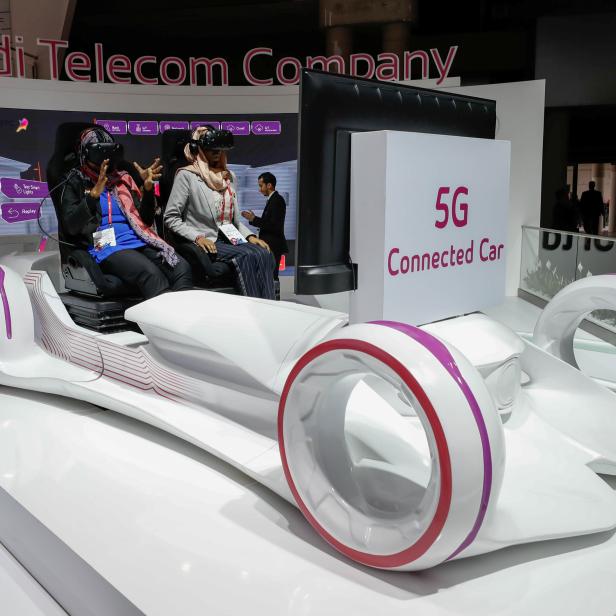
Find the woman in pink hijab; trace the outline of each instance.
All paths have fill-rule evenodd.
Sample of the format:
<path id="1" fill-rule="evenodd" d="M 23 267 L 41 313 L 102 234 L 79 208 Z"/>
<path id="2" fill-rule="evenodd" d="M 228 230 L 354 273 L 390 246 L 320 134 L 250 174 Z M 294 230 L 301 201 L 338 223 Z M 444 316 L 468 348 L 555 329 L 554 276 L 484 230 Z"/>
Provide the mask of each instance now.
<path id="1" fill-rule="evenodd" d="M 233 147 L 233 135 L 228 131 L 215 130 L 211 127 L 204 126 L 196 129 L 184 151 L 188 164 L 178 170 L 165 211 L 164 223 L 176 241 L 191 244 L 205 273 L 211 269 L 213 262 L 229 263 L 234 271 L 238 289 L 244 295 L 268 299 L 275 299 L 273 277 L 275 262 L 268 245 L 242 224 L 236 189 L 237 181 L 235 176 L 227 167 L 226 151 Z"/>

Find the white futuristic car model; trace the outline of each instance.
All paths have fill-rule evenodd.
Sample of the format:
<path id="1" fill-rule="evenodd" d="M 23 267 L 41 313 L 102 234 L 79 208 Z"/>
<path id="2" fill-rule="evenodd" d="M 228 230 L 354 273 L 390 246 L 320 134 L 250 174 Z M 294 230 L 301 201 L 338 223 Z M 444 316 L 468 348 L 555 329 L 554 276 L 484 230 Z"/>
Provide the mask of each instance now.
<path id="1" fill-rule="evenodd" d="M 391 321 L 349 325 L 347 314 L 292 303 L 268 301 L 196 290 L 163 295 L 130 308 L 125 315 L 143 331 L 102 334 L 85 329 L 73 323 L 47 274 L 16 256 L 0 259 L 0 384 L 68 396 L 122 413 L 172 433 L 220 457 L 297 506 L 322 538 L 350 559 L 375 568 L 418 571 L 451 559 L 473 556 L 515 544 L 616 529 L 616 493 L 595 473 L 616 474 L 616 394 L 583 374 L 573 365 L 572 336 L 583 316 L 594 309 L 616 305 L 616 276 L 598 276 L 572 284 L 548 304 L 530 343 L 481 313 L 416 327 Z"/>

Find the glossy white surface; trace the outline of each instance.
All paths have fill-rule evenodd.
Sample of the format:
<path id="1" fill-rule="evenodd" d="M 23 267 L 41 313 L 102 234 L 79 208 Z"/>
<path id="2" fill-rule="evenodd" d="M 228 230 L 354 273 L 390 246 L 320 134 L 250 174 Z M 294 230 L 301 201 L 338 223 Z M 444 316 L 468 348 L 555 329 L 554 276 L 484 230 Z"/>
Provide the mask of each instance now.
<path id="1" fill-rule="evenodd" d="M 316 520 L 315 529 L 324 536 L 333 535 L 341 551 L 356 550 L 368 556 L 354 556 L 357 561 L 378 566 L 371 557 L 377 555 L 393 569 L 414 570 L 433 566 L 463 551 L 468 536 L 475 538 L 478 513 L 497 503 L 505 464 L 505 448 L 502 424 L 483 379 L 463 355 L 439 342 L 440 348 L 456 366 L 458 378 L 454 378 L 429 345 L 433 337 L 411 327 L 423 337 L 417 340 L 400 331 L 381 324 L 358 324 L 334 331 L 324 342 L 334 349 L 306 364 L 293 382 L 286 401 L 282 437 L 291 474 L 301 500 Z M 409 555 L 420 539 L 430 535 L 429 526 L 436 523 L 437 507 L 445 502 L 442 527 L 419 555 Z M 408 424 L 419 423 L 425 431 L 429 452 L 418 451 L 410 458 L 406 451 L 414 451 Z M 366 405 L 354 413 L 347 407 L 358 383 L 380 395 L 363 394 Z M 416 458 L 424 455 L 432 471 L 423 489 L 409 479 L 421 468 Z M 486 433 L 482 438 L 469 400 L 458 382 L 468 383 Z M 387 481 L 391 492 L 407 492 L 404 503 L 383 502 L 379 489 L 386 493 Z M 403 369 L 412 375 L 412 380 L 405 380 Z M 484 479 L 488 493 L 483 504 Z M 361 344 L 356 351 L 347 344 Z"/>
<path id="2" fill-rule="evenodd" d="M 66 612 L 59 606 L 1 544 L 0 547 L 0 613 L 7 616 L 66 616 Z"/>
<path id="3" fill-rule="evenodd" d="M 151 344 L 165 361 L 198 374 L 210 380 L 222 381 L 233 387 L 280 392 L 286 376 L 297 359 L 331 331 L 347 324 L 349 315 L 288 302 L 276 302 L 247 297 L 198 290 L 164 295 L 141 303 L 127 310 L 125 316 L 139 325 Z M 181 316 L 177 311 L 181 305 Z"/>
<path id="4" fill-rule="evenodd" d="M 0 341 L 0 383 L 73 396 L 148 423 L 196 445 L 232 465 L 292 503 L 303 504 L 288 483 L 277 440 L 277 410 L 283 379 L 305 349 L 315 349 L 326 333 L 378 348 L 384 344 L 399 364 L 407 364 L 436 410 L 452 464 L 452 493 L 438 519 L 446 521 L 446 533 L 434 526 L 428 549 L 441 543 L 446 547 L 411 565 L 431 566 L 445 559 L 487 552 L 513 544 L 603 531 L 616 526 L 616 496 L 588 469 L 616 474 L 616 425 L 614 421 L 614 394 L 486 317 L 465 317 L 431 325 L 430 329 L 452 345 L 448 347 L 420 329 L 400 336 L 385 324 L 366 324 L 341 329 L 345 316 L 297 305 L 219 295 L 209 303 L 207 293 L 176 293 L 149 300 L 133 311 L 153 339 L 149 344 L 144 336 L 132 341 L 86 331 L 72 322 L 45 273 L 29 272 L 23 280 L 8 268 L 5 283 L 15 322 L 15 337 Z M 247 346 L 230 344 L 232 313 L 238 310 Z M 344 550 L 351 558 L 389 569 L 408 565 L 409 560 L 375 563 Z M 191 318 L 179 323 L 170 316 L 181 313 L 187 303 L 192 305 Z M 384 416 L 389 404 L 384 400 L 375 406 L 376 416 Z M 336 381 L 338 373 L 326 370 L 318 378 Z M 495 412 L 486 384 L 499 404 L 500 418 Z M 258 329 L 250 314 L 255 309 L 264 330 Z M 353 468 L 342 464 L 335 473 L 354 473 Z M 330 437 L 322 444 L 335 452 L 337 445 Z M 499 491 L 504 459 L 508 459 L 500 496 Z M 423 357 L 414 340 L 430 351 Z M 460 410 L 468 403 L 475 418 Z M 516 386 L 523 369 L 526 381 Z M 174 337 L 185 338 L 185 344 L 178 344 Z M 207 322 L 216 325 L 206 332 Z M 196 329 L 195 341 L 188 335 Z M 262 354 L 262 345 L 272 344 Z"/>
<path id="5" fill-rule="evenodd" d="M 563 289 L 548 303 L 538 320 L 533 333 L 533 342 L 540 348 L 577 368 L 577 364 L 574 349 L 574 338 L 579 325 L 584 318 L 593 311 L 601 309 L 616 311 L 616 274 L 610 275 L 590 276 L 570 284 Z"/>
<path id="6" fill-rule="evenodd" d="M 611 387 L 616 392 L 616 347 L 578 328 L 575 334 L 574 341 L 574 351 L 576 360 L 581 372 Z M 508 297 L 504 303 L 485 311 L 488 316 L 510 328 L 525 340 L 532 340 L 533 331 L 542 312 L 542 309 L 518 297 Z"/>
<path id="7" fill-rule="evenodd" d="M 338 616 L 342 613 L 358 616 L 422 614 L 427 616 L 448 614 L 497 615 L 539 614 L 564 616 L 581 614 L 612 615 L 616 604 L 614 565 L 616 561 L 616 537 L 611 533 L 525 545 L 447 564 L 416 574 L 377 571 L 354 564 L 338 555 L 320 539 L 294 507 L 202 450 L 139 422 L 68 399 L 7 389 L 0 387 L 0 486 L 6 489 L 149 616 L 183 616 L 255 614 L 259 615 Z"/>

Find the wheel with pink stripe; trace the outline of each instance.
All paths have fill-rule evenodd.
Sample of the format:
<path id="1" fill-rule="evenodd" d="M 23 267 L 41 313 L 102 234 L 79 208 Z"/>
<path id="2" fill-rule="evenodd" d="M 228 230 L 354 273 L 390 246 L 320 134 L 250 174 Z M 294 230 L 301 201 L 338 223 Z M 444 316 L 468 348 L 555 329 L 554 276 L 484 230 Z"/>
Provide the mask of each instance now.
<path id="1" fill-rule="evenodd" d="M 382 569 L 415 570 L 427 568 L 464 553 L 478 536 L 487 512 L 497 499 L 504 470 L 504 441 L 502 424 L 481 375 L 458 351 L 421 329 L 394 322 L 379 322 L 345 327 L 306 353 L 289 374 L 281 397 L 278 416 L 278 440 L 285 475 L 299 508 L 316 531 L 335 548 L 358 563 Z"/>

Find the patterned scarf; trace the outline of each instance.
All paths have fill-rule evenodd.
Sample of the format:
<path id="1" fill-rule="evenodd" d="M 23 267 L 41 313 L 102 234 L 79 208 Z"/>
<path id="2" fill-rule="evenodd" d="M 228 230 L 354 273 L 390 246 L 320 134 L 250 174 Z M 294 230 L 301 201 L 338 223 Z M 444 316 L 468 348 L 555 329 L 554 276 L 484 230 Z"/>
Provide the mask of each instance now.
<path id="1" fill-rule="evenodd" d="M 137 236 L 145 243 L 159 251 L 163 259 L 172 267 L 178 263 L 179 259 L 174 249 L 155 233 L 153 229 L 144 223 L 134 202 L 132 192 L 136 192 L 141 199 L 141 193 L 133 179 L 128 173 L 124 172 L 119 173 L 120 178 L 117 184 L 111 188 L 112 192 L 116 197 L 122 211 L 131 227 Z"/>
<path id="2" fill-rule="evenodd" d="M 108 178 L 106 187 L 115 197 L 129 225 L 138 237 L 146 244 L 158 250 L 164 260 L 173 268 L 179 260 L 174 249 L 155 233 L 153 229 L 144 223 L 134 202 L 132 193 L 136 193 L 141 200 L 142 193 L 128 172 L 115 170 Z M 80 145 L 83 146 L 91 142 L 114 142 L 110 135 L 108 140 L 103 132 L 96 129 L 87 129 L 80 135 Z M 98 180 L 98 174 L 88 166 L 80 148 L 80 157 L 81 167 L 78 172 L 82 179 L 89 180 L 96 184 Z"/>

